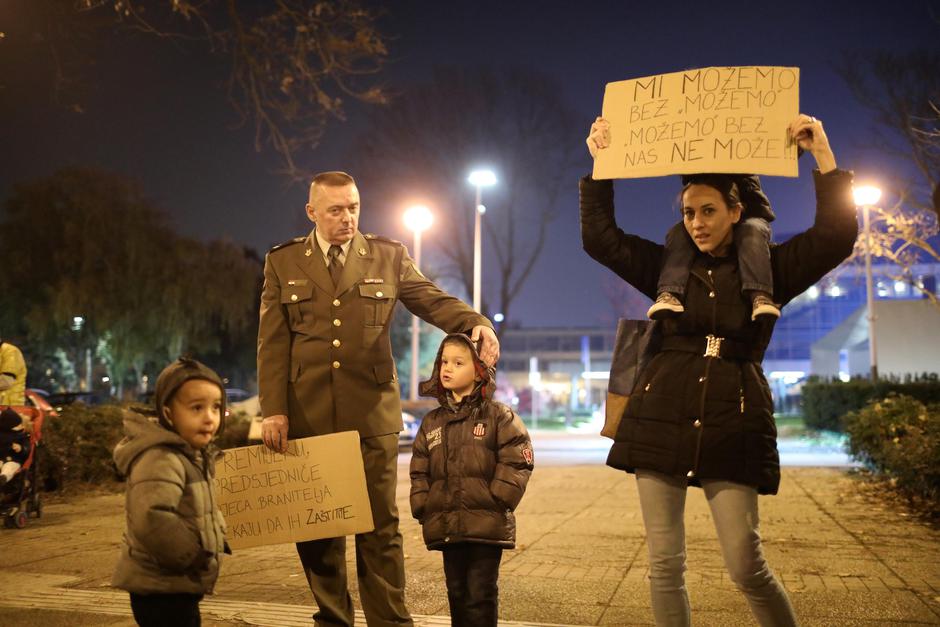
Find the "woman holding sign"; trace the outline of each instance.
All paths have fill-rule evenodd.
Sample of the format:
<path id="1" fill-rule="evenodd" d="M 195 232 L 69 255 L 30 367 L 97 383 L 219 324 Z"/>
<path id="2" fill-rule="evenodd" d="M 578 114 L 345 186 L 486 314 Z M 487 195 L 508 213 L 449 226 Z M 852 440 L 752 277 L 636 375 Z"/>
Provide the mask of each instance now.
<path id="1" fill-rule="evenodd" d="M 686 288 L 684 313 L 660 322 L 661 346 L 638 377 L 608 457 L 607 465 L 635 473 L 649 550 L 652 605 L 657 625 L 689 625 L 690 609 L 683 576 L 686 566 L 684 506 L 688 486 L 702 487 L 710 507 L 726 567 L 761 625 L 796 625 L 796 619 L 788 597 L 763 558 L 758 527 L 758 494 L 776 494 L 780 476 L 771 394 L 760 365 L 777 318 L 751 318 L 751 305 L 742 294 L 732 231 L 741 216 L 740 192 L 729 174 L 692 175 L 681 191 L 683 223 L 697 250 Z M 813 172 L 818 203 L 813 227 L 771 250 L 774 302 L 787 304 L 850 255 L 858 232 L 849 171 L 839 170 L 820 120 L 802 114 L 789 125 L 789 134 L 799 147 L 813 155 L 819 168 Z M 652 299 L 656 296 L 664 246 L 621 231 L 615 222 L 612 180 L 593 180 L 589 175 L 580 181 L 580 218 L 584 251 Z M 598 117 L 586 141 L 592 157 L 610 145 L 609 124 Z"/>

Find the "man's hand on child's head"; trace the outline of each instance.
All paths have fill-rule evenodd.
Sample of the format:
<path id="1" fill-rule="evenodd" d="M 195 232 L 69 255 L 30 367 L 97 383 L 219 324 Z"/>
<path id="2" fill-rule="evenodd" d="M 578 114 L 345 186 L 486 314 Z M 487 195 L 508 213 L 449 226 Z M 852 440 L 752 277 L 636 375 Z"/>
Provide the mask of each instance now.
<path id="1" fill-rule="evenodd" d="M 497 363 L 500 353 L 499 341 L 495 333 L 490 327 L 483 325 L 478 325 L 472 328 L 471 336 L 471 340 L 475 343 L 482 339 L 482 345 L 479 352 L 482 360 L 486 365 L 492 367 Z"/>

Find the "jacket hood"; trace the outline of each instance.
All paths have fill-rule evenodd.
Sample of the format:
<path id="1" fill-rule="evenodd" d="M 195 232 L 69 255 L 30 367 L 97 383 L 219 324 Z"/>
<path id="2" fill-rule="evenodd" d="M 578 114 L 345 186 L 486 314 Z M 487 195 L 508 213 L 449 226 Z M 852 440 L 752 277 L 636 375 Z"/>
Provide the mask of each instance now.
<path id="1" fill-rule="evenodd" d="M 175 432 L 163 427 L 156 416 L 149 416 L 129 410 L 125 410 L 123 423 L 125 436 L 115 448 L 113 456 L 117 467 L 122 475 L 127 475 L 133 462 L 141 453 L 155 446 L 167 446 L 177 449 L 192 460 L 196 460 L 196 451 Z"/>
<path id="2" fill-rule="evenodd" d="M 431 377 L 419 385 L 420 396 L 434 397 L 445 407 L 449 405 L 448 392 L 440 383 L 440 371 L 443 349 L 448 342 L 459 341 L 467 346 L 473 358 L 476 372 L 480 380 L 468 398 L 476 402 L 483 399 L 490 400 L 495 392 L 495 368 L 486 365 L 481 359 L 474 343 L 466 334 L 460 333 L 447 334 L 441 343 L 436 357 Z"/>

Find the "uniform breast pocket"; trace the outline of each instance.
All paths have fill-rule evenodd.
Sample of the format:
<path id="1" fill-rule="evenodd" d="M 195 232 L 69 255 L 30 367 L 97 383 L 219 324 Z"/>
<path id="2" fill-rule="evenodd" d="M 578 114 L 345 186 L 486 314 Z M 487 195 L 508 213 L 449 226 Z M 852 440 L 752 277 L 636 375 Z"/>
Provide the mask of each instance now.
<path id="1" fill-rule="evenodd" d="M 304 324 L 308 325 L 313 322 L 313 286 L 308 284 L 292 285 L 289 283 L 281 290 L 281 301 L 288 313 L 291 328 L 295 329 Z"/>
<path id="2" fill-rule="evenodd" d="M 360 284 L 358 288 L 362 306 L 364 326 L 383 327 L 388 320 L 397 296 L 397 286 L 382 284 Z"/>

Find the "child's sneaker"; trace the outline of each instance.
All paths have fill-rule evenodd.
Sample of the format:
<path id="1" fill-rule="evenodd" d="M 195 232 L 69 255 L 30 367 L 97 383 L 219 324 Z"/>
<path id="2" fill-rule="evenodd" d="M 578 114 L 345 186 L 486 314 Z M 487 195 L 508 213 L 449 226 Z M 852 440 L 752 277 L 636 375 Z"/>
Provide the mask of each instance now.
<path id="1" fill-rule="evenodd" d="M 684 312 L 684 307 L 674 294 L 667 292 L 661 292 L 654 303 L 648 310 L 647 314 L 650 319 L 656 320 L 677 315 Z"/>
<path id="2" fill-rule="evenodd" d="M 756 320 L 760 316 L 767 316 L 775 318 L 779 318 L 781 313 L 779 308 L 768 295 L 762 292 L 757 292 L 752 301 L 752 320 Z"/>

